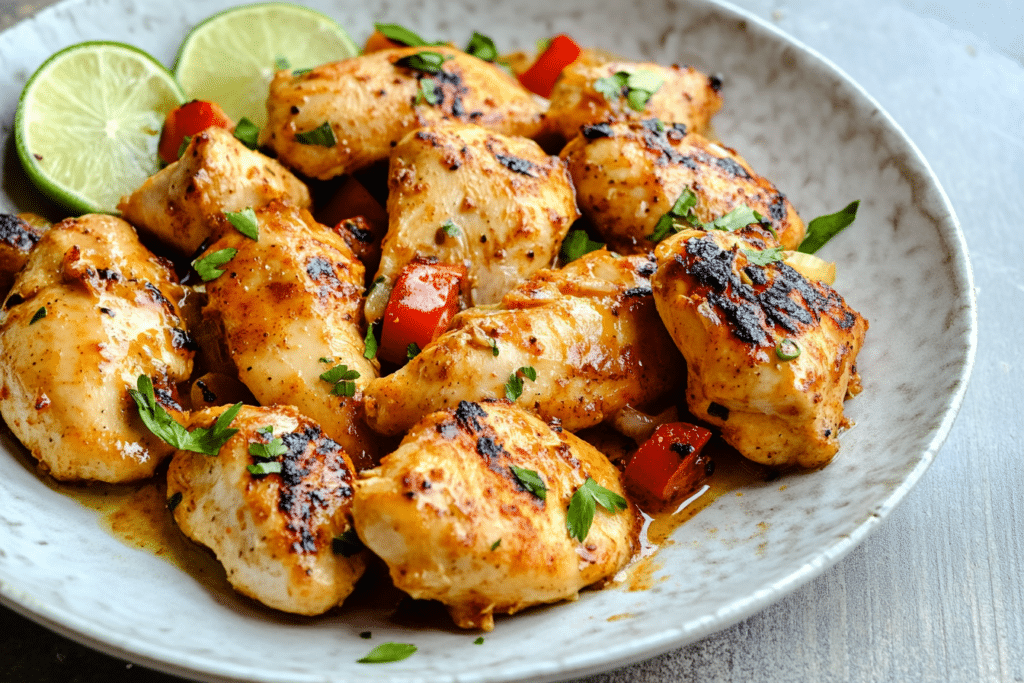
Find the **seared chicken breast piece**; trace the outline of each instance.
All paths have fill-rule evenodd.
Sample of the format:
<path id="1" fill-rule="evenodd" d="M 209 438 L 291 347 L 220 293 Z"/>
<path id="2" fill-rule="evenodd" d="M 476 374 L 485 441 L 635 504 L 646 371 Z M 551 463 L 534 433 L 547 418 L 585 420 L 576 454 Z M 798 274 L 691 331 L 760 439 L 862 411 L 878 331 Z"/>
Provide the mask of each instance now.
<path id="1" fill-rule="evenodd" d="M 174 450 L 147 430 L 129 393 L 141 374 L 152 378 L 158 400 L 173 416 L 180 412 L 175 385 L 191 375 L 193 346 L 182 322 L 178 305 L 183 292 L 168 262 L 153 255 L 141 245 L 132 226 L 119 218 L 103 215 L 88 215 L 60 222 L 41 237 L 5 301 L 0 316 L 0 411 L 10 428 L 46 472 L 61 480 L 95 480 L 114 483 L 145 479 Z"/>
<path id="2" fill-rule="evenodd" d="M 48 223 L 30 214 L 16 215 L 0 213 L 0 295 L 5 296 L 9 291 L 17 274 L 27 262 L 29 255 L 41 237 L 50 227 Z"/>
<path id="3" fill-rule="evenodd" d="M 461 402 L 456 409 L 429 414 L 410 431 L 396 451 L 384 457 L 380 467 L 364 472 L 357 483 L 352 516 L 361 541 L 387 563 L 394 585 L 415 598 L 444 602 L 458 627 L 492 630 L 494 613 L 513 613 L 532 605 L 576 598 L 580 589 L 613 576 L 624 567 L 637 549 L 640 519 L 633 505 L 625 501 L 611 512 L 598 505 L 589 531 L 580 542 L 567 530 L 567 511 L 574 494 L 591 478 L 599 485 L 623 497 L 620 474 L 601 453 L 566 431 L 555 429 L 515 405 L 502 401 L 485 403 Z M 531 476 L 524 469 L 536 475 L 533 487 L 523 481 Z"/>
<path id="4" fill-rule="evenodd" d="M 456 315 L 449 329 L 393 374 L 371 381 L 365 390 L 367 419 L 373 428 L 385 434 L 402 433 L 429 412 L 457 406 L 461 402 L 506 396 L 506 383 L 521 383 L 522 393 L 516 402 L 546 420 L 557 420 L 572 432 L 608 420 L 626 406 L 641 407 L 653 402 L 683 380 L 685 365 L 655 310 L 649 279 L 656 266 L 648 256 L 616 258 L 603 249 L 586 255 L 557 270 L 543 270 L 506 295 L 499 306 L 470 308 Z M 533 368 L 535 380 L 525 377 L 519 368 Z"/>
<path id="5" fill-rule="evenodd" d="M 228 581 L 237 591 L 275 609 L 303 615 L 318 615 L 343 602 L 365 569 L 365 555 L 351 530 L 354 467 L 342 448 L 323 433 L 319 426 L 290 406 L 260 407 L 243 406 L 230 425 L 236 431 L 213 456 L 187 451 L 176 451 L 168 470 L 167 501 L 177 525 L 187 537 L 211 549 L 226 569 Z M 210 428 L 226 408 L 208 408 L 190 416 L 189 428 Z"/>
<path id="6" fill-rule="evenodd" d="M 308 208 L 311 203 L 309 191 L 305 184 L 275 160 L 248 148 L 224 128 L 211 127 L 194 137 L 178 160 L 152 176 L 136 191 L 122 200 L 118 207 L 124 218 L 181 254 L 191 256 L 205 243 L 220 236 L 223 230 L 230 227 L 223 218 L 223 212 L 236 212 L 261 206 L 274 199 L 284 199 L 301 208 Z"/>
<path id="7" fill-rule="evenodd" d="M 388 158 L 391 148 L 410 130 L 441 121 L 471 122 L 499 133 L 531 137 L 542 129 L 542 106 L 516 80 L 495 65 L 449 47 L 431 46 L 387 49 L 321 66 L 301 74 L 280 70 L 270 85 L 268 104 L 269 122 L 264 132 L 264 142 L 275 151 L 282 162 L 308 176 L 323 179 L 352 172 Z M 416 59 L 421 53 L 431 53 L 435 67 Z"/>
<path id="8" fill-rule="evenodd" d="M 403 267 L 417 258 L 434 258 L 442 262 L 465 264 L 469 274 L 462 287 L 467 305 L 497 303 L 506 292 L 533 273 L 552 264 L 562 240 L 578 214 L 572 182 L 560 158 L 548 156 L 535 142 L 524 138 L 499 135 L 475 125 L 452 123 L 417 130 L 402 138 L 391 155 L 387 208 L 390 224 L 383 243 L 380 265 L 375 279 L 388 291 Z M 370 306 L 366 314 L 371 323 L 383 311 Z"/>
<path id="9" fill-rule="evenodd" d="M 377 363 L 363 357 L 362 312 L 364 268 L 341 237 L 325 226 L 317 224 L 309 213 L 280 202 L 273 202 L 255 212 L 259 229 L 257 241 L 232 229 L 208 248 L 201 259 L 224 250 L 236 250 L 220 276 L 206 282 L 208 301 L 202 312 L 205 319 L 223 332 L 224 343 L 242 381 L 262 405 L 282 404 L 293 405 L 319 424 L 329 436 L 339 442 L 360 468 L 369 465 L 375 450 L 374 438 L 362 419 L 362 389 L 377 373 Z"/>
<path id="10" fill-rule="evenodd" d="M 583 126 L 581 133 L 561 151 L 574 181 L 580 207 L 612 249 L 624 253 L 644 253 L 653 249 L 659 232 L 659 223 L 686 191 L 697 200 L 690 211 L 701 223 L 709 223 L 744 205 L 764 218 L 787 249 L 796 249 L 805 235 L 804 223 L 786 197 L 767 179 L 759 175 L 733 150 L 713 142 L 696 133 L 687 133 L 685 127 L 650 119 L 643 121 L 605 123 Z"/>
<path id="11" fill-rule="evenodd" d="M 552 90 L 547 117 L 547 127 L 571 141 L 583 126 L 610 121 L 656 118 L 663 121 L 684 124 L 690 130 L 701 133 L 708 132 L 711 118 L 721 107 L 720 80 L 708 76 L 691 67 L 667 66 L 644 62 L 633 62 L 595 58 L 591 55 L 575 62 L 566 68 Z M 631 100 L 630 87 L 624 86 L 612 93 L 605 80 L 622 71 L 643 76 L 647 84 L 661 82 L 655 92 L 638 109 L 633 107 L 641 98 Z"/>
<path id="12" fill-rule="evenodd" d="M 808 280 L 782 261 L 773 259 L 774 240 L 766 230 L 752 227 L 739 232 L 685 230 L 663 241 L 657 247 L 658 270 L 651 279 L 658 311 L 687 362 L 687 404 L 694 415 L 720 428 L 724 439 L 747 458 L 766 465 L 815 467 L 827 464 L 839 449 L 838 433 L 851 424 L 842 411 L 845 398 L 861 391 L 855 362 L 869 324 L 827 284 Z"/>

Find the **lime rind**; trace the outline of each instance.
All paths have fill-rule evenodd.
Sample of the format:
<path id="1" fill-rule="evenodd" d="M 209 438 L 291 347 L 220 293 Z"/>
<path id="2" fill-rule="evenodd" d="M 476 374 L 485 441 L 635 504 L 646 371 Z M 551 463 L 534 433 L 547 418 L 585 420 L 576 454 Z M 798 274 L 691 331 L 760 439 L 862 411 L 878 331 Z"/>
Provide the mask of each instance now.
<path id="1" fill-rule="evenodd" d="M 184 101 L 184 93 L 171 74 L 158 60 L 137 47 L 113 41 L 89 41 L 67 47 L 47 59 L 30 78 L 21 94 L 15 118 L 16 149 L 26 173 L 38 189 L 76 216 L 85 213 L 116 213 L 119 200 L 160 169 L 156 150 L 165 115 Z"/>
<path id="2" fill-rule="evenodd" d="M 281 2 L 266 2 L 234 7 L 208 17 L 189 32 L 178 51 L 173 72 L 189 98 L 216 102 L 236 121 L 246 117 L 262 128 L 266 121 L 266 100 L 269 84 L 275 74 L 277 59 L 284 57 L 288 62 L 288 68 L 305 69 L 357 55 L 359 50 L 346 31 L 333 18 L 313 9 Z"/>

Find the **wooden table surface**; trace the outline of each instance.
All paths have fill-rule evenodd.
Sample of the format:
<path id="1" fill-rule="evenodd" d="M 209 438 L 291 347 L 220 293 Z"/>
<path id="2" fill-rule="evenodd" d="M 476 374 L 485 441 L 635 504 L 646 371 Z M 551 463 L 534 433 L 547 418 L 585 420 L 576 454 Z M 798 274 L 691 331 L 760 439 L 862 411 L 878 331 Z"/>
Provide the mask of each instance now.
<path id="1" fill-rule="evenodd" d="M 860 547 L 817 579 L 753 617 L 694 644 L 635 665 L 585 679 L 588 683 L 686 681 L 865 681 L 1024 681 L 1024 364 L 1017 354 L 1024 346 L 1024 92 L 1024 3 L 961 2 L 765 0 L 739 0 L 736 4 L 768 20 L 831 59 L 875 96 L 923 151 L 952 200 L 968 242 L 979 295 L 980 344 L 974 373 L 961 414 L 934 464 L 900 506 Z M 103 655 L 54 634 L 0 606 L 0 682 L 105 681 L 171 682 L 181 680 Z M 0 30 L 51 3 L 45 0 L 5 0 L 0 10 Z"/>

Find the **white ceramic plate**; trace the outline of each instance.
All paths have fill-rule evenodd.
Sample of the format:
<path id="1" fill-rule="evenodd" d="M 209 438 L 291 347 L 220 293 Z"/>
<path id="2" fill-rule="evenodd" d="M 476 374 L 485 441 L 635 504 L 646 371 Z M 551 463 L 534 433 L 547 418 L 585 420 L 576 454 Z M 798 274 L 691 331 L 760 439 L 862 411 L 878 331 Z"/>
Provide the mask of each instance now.
<path id="1" fill-rule="evenodd" d="M 126 547 L 100 527 L 95 513 L 43 484 L 8 437 L 0 451 L 0 599 L 32 619 L 94 647 L 166 671 L 208 680 L 298 681 L 503 681 L 565 678 L 618 666 L 694 641 L 754 613 L 823 571 L 850 550 L 891 511 L 932 461 L 960 406 L 974 355 L 976 328 L 972 281 L 964 241 L 948 200 L 916 148 L 871 98 L 824 59 L 747 14 L 709 2 L 652 3 L 640 15 L 629 0 L 559 3 L 540 0 L 388 2 L 371 9 L 356 0 L 316 0 L 310 4 L 337 18 L 359 42 L 378 20 L 401 22 L 429 37 L 446 35 L 461 43 L 476 29 L 491 34 L 502 48 L 533 46 L 535 40 L 564 30 L 585 43 L 630 56 L 694 65 L 724 78 L 725 107 L 715 120 L 718 134 L 781 188 L 805 218 L 840 209 L 853 199 L 863 200 L 855 225 L 826 247 L 824 255 L 839 262 L 837 287 L 872 324 L 859 363 L 865 391 L 846 406 L 857 426 L 843 436 L 839 458 L 822 471 L 790 476 L 721 499 L 675 533 L 673 543 L 661 549 L 649 590 L 610 589 L 584 594 L 581 600 L 502 619 L 481 646 L 443 621 L 435 627 L 403 628 L 370 611 L 348 610 L 312 621 L 275 617 L 228 592 L 215 591 L 159 557 Z M 16 100 L 27 77 L 54 50 L 85 39 L 115 39 L 137 44 L 169 64 L 189 26 L 231 3 L 224 0 L 68 0 L 0 35 L 0 123 L 6 144 L 0 211 L 33 209 L 37 203 L 19 170 L 9 136 Z M 389 640 L 415 643 L 420 651 L 404 662 L 374 666 L 355 663 L 375 644 Z M 357 637 L 365 629 L 375 634 L 371 641 Z"/>

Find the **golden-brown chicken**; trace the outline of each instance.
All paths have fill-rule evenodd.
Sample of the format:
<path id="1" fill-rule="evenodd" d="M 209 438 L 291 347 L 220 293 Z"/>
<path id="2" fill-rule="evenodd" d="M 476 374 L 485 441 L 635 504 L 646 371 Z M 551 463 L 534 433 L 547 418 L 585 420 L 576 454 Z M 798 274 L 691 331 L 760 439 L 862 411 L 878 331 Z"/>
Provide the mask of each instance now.
<path id="1" fill-rule="evenodd" d="M 471 122 L 500 133 L 532 137 L 542 128 L 542 109 L 529 92 L 499 67 L 447 46 L 387 49 L 322 66 L 301 74 L 281 70 L 272 81 L 268 101 L 269 124 L 264 132 L 264 142 L 276 151 L 282 162 L 308 176 L 323 179 L 355 171 L 387 158 L 391 149 L 408 131 L 444 120 Z"/>
<path id="2" fill-rule="evenodd" d="M 216 456 L 177 450 L 168 470 L 167 499 L 176 523 L 186 536 L 212 550 L 226 570 L 228 580 L 236 590 L 278 610 L 305 615 L 321 614 L 344 601 L 365 569 L 365 555 L 351 530 L 354 467 L 340 446 L 324 434 L 320 427 L 290 406 L 266 407 L 243 407 L 230 424 L 237 431 L 220 448 Z M 226 408 L 216 406 L 191 415 L 189 427 L 209 429 Z"/>
<path id="3" fill-rule="evenodd" d="M 248 148 L 225 129 L 212 127 L 193 138 L 180 159 L 153 175 L 136 191 L 121 201 L 119 208 L 124 218 L 178 252 L 190 256 L 205 242 L 218 237 L 227 222 L 215 220 L 225 212 L 236 212 L 261 206 L 273 199 L 284 198 L 301 208 L 308 208 L 311 202 L 308 188 L 278 162 Z"/>
<path id="4" fill-rule="evenodd" d="M 415 598 L 441 600 L 459 627 L 492 630 L 495 613 L 512 613 L 532 605 L 575 598 L 581 588 L 615 575 L 629 560 L 638 546 L 639 518 L 633 505 L 622 499 L 624 509 L 596 507 L 592 525 L 582 542 L 569 534 L 566 513 L 573 495 L 590 479 L 622 497 L 620 474 L 597 450 L 567 432 L 550 427 L 519 407 L 501 401 L 484 403 L 462 402 L 453 410 L 430 414 L 413 428 L 396 451 L 384 457 L 380 467 L 363 473 L 357 483 L 352 515 L 361 540 L 388 564 L 394 584 Z M 513 468 L 532 471 L 536 478 L 532 486 L 527 483 L 530 474 Z"/>
<path id="5" fill-rule="evenodd" d="M 779 259 L 774 240 L 767 231 L 752 226 L 740 232 L 686 230 L 663 241 L 657 247 L 658 270 L 651 279 L 658 311 L 687 361 L 687 402 L 693 414 L 721 428 L 723 438 L 747 458 L 768 465 L 813 467 L 826 464 L 839 449 L 838 433 L 850 425 L 843 413 L 843 399 L 861 390 L 855 362 L 869 324 L 826 284 L 809 281 Z"/>
<path id="6" fill-rule="evenodd" d="M 316 223 L 308 213 L 277 201 L 255 212 L 259 227 L 258 241 L 232 229 L 208 248 L 201 259 L 226 249 L 236 250 L 230 261 L 221 267 L 224 273 L 206 283 L 208 302 L 203 312 L 207 320 L 222 330 L 228 353 L 237 367 L 239 377 L 262 405 L 291 404 L 322 426 L 326 433 L 341 444 L 360 468 L 368 465 L 375 450 L 373 437 L 362 418 L 361 388 L 378 373 L 376 363 L 363 357 L 364 343 L 360 331 L 364 270 L 342 238 L 326 227 Z"/>
<path id="7" fill-rule="evenodd" d="M 28 260 L 29 255 L 41 237 L 50 227 L 46 221 L 30 214 L 14 215 L 0 213 L 0 295 L 6 296 L 12 285 L 17 274 Z"/>
<path id="8" fill-rule="evenodd" d="M 644 253 L 654 249 L 660 219 L 670 211 L 683 193 L 689 191 L 696 200 L 691 212 L 701 223 L 713 221 L 744 205 L 769 221 L 782 244 L 794 250 L 804 237 L 804 223 L 785 196 L 768 180 L 756 174 L 746 161 L 730 149 L 709 141 L 700 135 L 651 119 L 640 122 L 601 123 L 582 127 L 582 132 L 561 151 L 573 178 L 581 210 L 612 248 L 622 253 Z"/>
<path id="9" fill-rule="evenodd" d="M 522 383 L 522 394 L 516 402 L 547 420 L 558 419 L 567 430 L 574 431 L 600 423 L 626 406 L 642 407 L 659 398 L 682 379 L 685 365 L 660 321 L 651 296 L 650 279 L 655 264 L 646 256 L 616 258 L 604 250 L 585 255 L 560 270 L 543 270 L 505 296 L 500 306 L 471 308 L 457 314 L 448 331 L 426 347 L 399 371 L 371 382 L 365 391 L 367 419 L 376 430 L 389 434 L 402 433 L 429 412 L 456 406 L 462 400 L 474 401 L 506 396 L 506 382 Z M 536 379 L 513 379 L 522 367 L 534 368 Z"/>
<path id="10" fill-rule="evenodd" d="M 59 223 L 42 236 L 3 305 L 0 327 L 0 409 L 6 422 L 44 469 L 57 479 L 125 482 L 146 478 L 173 449 L 150 433 L 140 420 L 129 391 L 143 374 L 152 378 L 159 402 L 173 414 L 180 410 L 174 385 L 188 377 L 192 367 L 191 341 L 181 321 L 177 304 L 183 293 L 168 263 L 143 248 L 130 224 L 113 216 L 88 215 Z"/>
<path id="11" fill-rule="evenodd" d="M 569 227 L 578 216 L 572 183 L 562 161 L 543 152 L 537 144 L 525 138 L 503 136 L 470 124 L 451 123 L 418 130 L 407 135 L 395 148 L 390 162 L 388 203 L 389 227 L 383 243 L 380 266 L 376 278 L 387 292 L 404 266 L 417 258 L 434 258 L 447 263 L 466 264 L 469 273 L 462 287 L 467 305 L 497 303 L 507 291 L 533 273 L 551 264 Z M 367 318 L 373 322 L 382 311 L 372 306 L 367 309 Z"/>
<path id="12" fill-rule="evenodd" d="M 707 76 L 691 67 L 663 66 L 656 64 L 587 58 L 579 60 L 565 69 L 552 90 L 546 125 L 569 141 L 578 134 L 582 126 L 611 121 L 656 118 L 663 121 L 685 124 L 689 130 L 701 133 L 708 132 L 710 119 L 721 108 L 720 83 L 717 78 Z M 609 80 L 619 73 L 634 74 L 638 81 L 637 85 L 649 87 L 660 82 L 650 99 L 636 96 L 627 84 L 616 89 Z"/>

